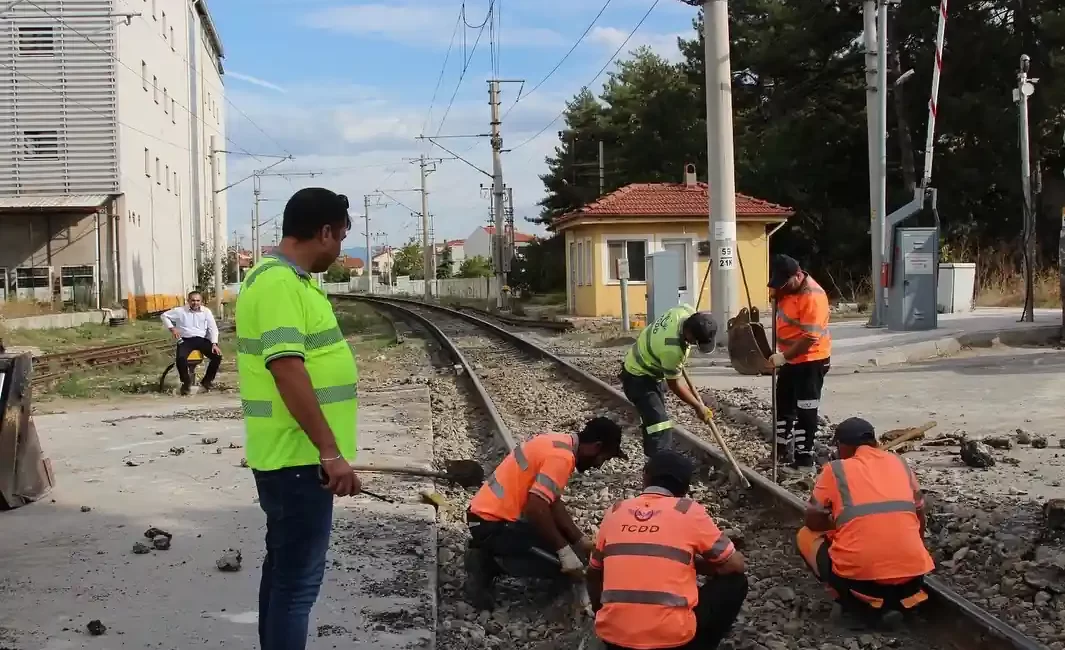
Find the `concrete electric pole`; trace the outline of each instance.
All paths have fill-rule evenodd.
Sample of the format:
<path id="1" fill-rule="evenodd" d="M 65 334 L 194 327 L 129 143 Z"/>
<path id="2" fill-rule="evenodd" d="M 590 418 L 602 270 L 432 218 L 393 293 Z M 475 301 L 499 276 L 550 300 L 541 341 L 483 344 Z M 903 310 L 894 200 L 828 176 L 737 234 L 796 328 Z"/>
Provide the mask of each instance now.
<path id="1" fill-rule="evenodd" d="M 373 257 L 370 240 L 371 235 L 370 230 L 369 212 L 370 202 L 370 195 L 364 195 L 364 217 L 366 258 L 365 265 L 365 269 L 367 274 L 368 292 L 371 296 L 374 292 L 373 279 L 373 268 L 372 263 Z"/>
<path id="2" fill-rule="evenodd" d="M 424 300 L 429 301 L 433 298 L 432 284 L 436 279 L 435 258 L 435 244 L 430 236 L 428 204 L 427 177 L 429 172 L 426 158 L 424 154 L 419 157 L 420 177 L 421 214 L 423 249 Z"/>
<path id="3" fill-rule="evenodd" d="M 496 303 L 499 310 L 504 308 L 504 288 L 507 284 L 507 275 L 504 265 L 505 218 L 504 207 L 504 193 L 503 174 L 501 161 L 502 139 L 500 132 L 501 121 L 499 112 L 500 104 L 500 84 L 507 81 L 495 79 L 489 81 L 489 100 L 491 111 L 491 140 L 493 164 L 493 183 L 492 187 L 495 234 L 493 238 L 493 262 L 498 288 Z"/>
<path id="4" fill-rule="evenodd" d="M 871 280 L 874 296 L 868 327 L 881 327 L 884 323 L 882 309 L 884 290 L 881 282 L 882 254 L 883 246 L 879 236 L 880 230 L 880 219 L 883 215 L 879 214 L 878 152 L 876 147 L 878 122 L 877 84 L 878 80 L 877 25 L 876 0 L 864 0 L 863 7 L 865 58 L 866 72 L 866 112 L 868 136 L 868 165 L 870 208 L 871 261 Z"/>
<path id="5" fill-rule="evenodd" d="M 212 239 L 214 286 L 214 312 L 217 318 L 223 318 L 222 308 L 223 290 L 222 240 L 222 227 L 219 208 L 219 179 L 217 167 L 217 156 L 219 152 L 217 148 L 216 136 L 212 135 L 210 139 L 210 165 L 212 196 Z"/>
<path id="6" fill-rule="evenodd" d="M 1022 238 L 1022 251 L 1024 264 L 1025 286 L 1025 296 L 1021 322 L 1034 322 L 1034 295 L 1035 220 L 1031 176 L 1030 145 L 1028 98 L 1034 94 L 1037 79 L 1028 77 L 1030 59 L 1029 55 L 1021 55 L 1017 80 L 1017 85 L 1013 92 L 1013 100 L 1018 106 L 1018 117 L 1023 215 Z"/>
<path id="7" fill-rule="evenodd" d="M 259 263 L 261 256 L 260 233 L 261 227 L 259 209 L 260 202 L 267 199 L 261 199 L 261 177 L 281 177 L 285 178 L 312 177 L 319 176 L 321 172 L 268 172 L 267 169 L 253 171 L 253 190 L 254 212 L 252 226 L 253 265 Z"/>
<path id="8" fill-rule="evenodd" d="M 702 6 L 706 73 L 708 173 L 709 189 L 709 234 L 711 238 L 711 310 L 718 328 L 718 339 L 720 344 L 727 344 L 727 321 L 739 311 L 739 297 L 735 259 L 736 251 L 736 218 L 733 127 L 731 92 L 731 67 L 727 0 L 683 0 L 687 5 Z"/>

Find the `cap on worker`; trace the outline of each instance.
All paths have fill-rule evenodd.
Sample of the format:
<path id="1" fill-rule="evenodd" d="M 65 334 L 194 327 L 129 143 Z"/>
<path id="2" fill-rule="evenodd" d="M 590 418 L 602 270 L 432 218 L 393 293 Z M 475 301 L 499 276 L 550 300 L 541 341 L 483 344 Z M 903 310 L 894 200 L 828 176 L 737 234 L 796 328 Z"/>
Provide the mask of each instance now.
<path id="1" fill-rule="evenodd" d="M 683 327 L 695 338 L 698 348 L 701 353 L 708 354 L 713 352 L 716 346 L 717 326 L 711 314 L 707 312 L 696 312 L 686 319 Z"/>
<path id="2" fill-rule="evenodd" d="M 876 442 L 875 429 L 871 423 L 864 419 L 856 417 L 852 417 L 841 422 L 836 426 L 835 433 L 835 440 L 839 443 L 852 446 L 858 446 L 870 442 Z"/>
<path id="3" fill-rule="evenodd" d="M 622 431 L 619 425 L 609 418 L 603 416 L 599 416 L 588 421 L 583 429 L 578 435 L 579 443 L 584 444 L 602 443 L 603 450 L 613 457 L 628 460 L 628 457 L 621 448 L 622 436 Z"/>
<path id="4" fill-rule="evenodd" d="M 655 453 L 647 462 L 644 470 L 647 476 L 652 482 L 657 478 L 668 478 L 678 483 L 686 489 L 690 484 L 694 468 L 693 463 L 686 457 L 676 452 L 668 450 L 663 450 Z"/>
<path id="5" fill-rule="evenodd" d="M 775 290 L 780 289 L 787 283 L 789 279 L 801 270 L 799 263 L 793 258 L 787 255 L 781 254 L 773 255 L 770 265 L 770 276 L 768 287 Z"/>

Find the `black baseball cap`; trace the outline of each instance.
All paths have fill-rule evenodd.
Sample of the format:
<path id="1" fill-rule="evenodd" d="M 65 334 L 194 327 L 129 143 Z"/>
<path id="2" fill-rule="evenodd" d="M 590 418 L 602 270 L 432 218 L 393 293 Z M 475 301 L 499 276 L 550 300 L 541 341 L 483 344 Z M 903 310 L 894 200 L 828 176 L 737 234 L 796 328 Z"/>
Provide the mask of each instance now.
<path id="1" fill-rule="evenodd" d="M 708 354 L 714 351 L 716 346 L 717 326 L 711 314 L 706 312 L 696 312 L 685 320 L 684 327 L 695 338 L 698 348 L 701 353 Z"/>
<path id="2" fill-rule="evenodd" d="M 799 264 L 794 258 L 787 255 L 779 254 L 773 256 L 770 265 L 770 276 L 768 287 L 774 289 L 781 289 L 788 281 L 793 276 L 802 269 Z"/>
<path id="3" fill-rule="evenodd" d="M 857 446 L 869 442 L 876 442 L 876 437 L 873 425 L 863 418 L 853 417 L 840 422 L 835 429 L 835 440 L 839 443 L 852 446 Z"/>
<path id="4" fill-rule="evenodd" d="M 694 472 L 694 465 L 688 458 L 676 452 L 668 450 L 663 450 L 657 452 L 649 458 L 645 466 L 644 471 L 652 482 L 657 478 L 669 478 L 681 484 L 686 488 L 690 485 L 691 479 Z"/>
<path id="5" fill-rule="evenodd" d="M 609 418 L 603 416 L 599 416 L 588 421 L 582 431 L 578 435 L 579 443 L 586 444 L 602 443 L 603 449 L 613 457 L 628 460 L 627 454 L 621 448 L 622 431 L 619 425 Z"/>

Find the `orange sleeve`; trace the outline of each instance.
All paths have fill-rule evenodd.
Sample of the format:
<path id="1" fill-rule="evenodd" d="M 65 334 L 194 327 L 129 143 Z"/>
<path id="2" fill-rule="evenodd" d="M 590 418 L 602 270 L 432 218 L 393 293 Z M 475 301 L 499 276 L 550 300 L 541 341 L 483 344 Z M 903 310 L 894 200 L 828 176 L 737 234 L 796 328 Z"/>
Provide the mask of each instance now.
<path id="1" fill-rule="evenodd" d="M 549 503 L 554 503 L 560 496 L 575 468 L 575 460 L 573 455 L 568 453 L 549 456 L 542 464 L 530 489 L 530 494 L 535 495 L 545 500 Z"/>
<path id="2" fill-rule="evenodd" d="M 837 488 L 834 476 L 829 465 L 826 464 L 817 479 L 815 484 L 809 501 L 811 504 L 819 506 L 831 511 L 834 499 L 837 492 Z"/>
<path id="3" fill-rule="evenodd" d="M 817 339 L 821 337 L 827 329 L 829 324 L 829 307 L 826 294 L 809 294 L 801 302 L 799 314 L 799 319 L 803 326 L 801 330 L 803 337 Z"/>
<path id="4" fill-rule="evenodd" d="M 735 553 L 735 547 L 733 543 L 718 527 L 703 507 L 697 504 L 697 510 L 695 507 L 688 515 L 693 522 L 695 531 L 695 550 L 711 564 L 720 564 L 728 560 Z"/>

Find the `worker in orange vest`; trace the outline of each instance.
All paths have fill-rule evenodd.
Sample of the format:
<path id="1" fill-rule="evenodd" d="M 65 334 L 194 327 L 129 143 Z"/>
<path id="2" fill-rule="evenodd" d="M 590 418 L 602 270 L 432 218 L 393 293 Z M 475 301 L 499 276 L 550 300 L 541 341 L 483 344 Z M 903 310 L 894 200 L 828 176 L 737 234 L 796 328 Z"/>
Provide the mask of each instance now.
<path id="1" fill-rule="evenodd" d="M 850 418 L 837 425 L 835 436 L 840 458 L 825 466 L 816 482 L 805 517 L 805 526 L 798 532 L 797 541 L 800 554 L 817 577 L 829 587 L 837 601 L 837 612 L 862 625 L 879 622 L 892 626 L 902 621 L 902 613 L 927 599 L 922 580 L 935 566 L 923 542 L 926 523 L 923 497 L 914 474 L 904 459 L 895 453 L 879 449 L 873 426 L 862 418 Z"/>
<path id="2" fill-rule="evenodd" d="M 748 588 L 744 557 L 711 519 L 704 507 L 687 497 L 693 470 L 690 460 L 673 451 L 658 451 L 648 460 L 643 473 L 643 493 L 618 503 L 604 515 L 586 577 L 595 618 L 595 632 L 609 650 L 645 650 L 675 648 L 687 650 L 713 650 L 729 632 L 745 600 Z M 704 586 L 698 586 L 697 575 L 707 576 Z"/>
<path id="3" fill-rule="evenodd" d="M 778 457 L 796 469 L 814 468 L 814 443 L 819 424 L 819 409 L 824 379 L 830 368 L 831 338 L 829 331 L 829 304 L 826 292 L 814 279 L 804 272 L 796 260 L 786 255 L 775 255 L 772 261 L 769 285 L 776 303 L 776 328 L 777 350 L 767 362 L 767 369 L 777 368 L 776 406 L 777 416 L 775 426 Z"/>
<path id="4" fill-rule="evenodd" d="M 480 609 L 494 608 L 493 581 L 500 573 L 518 577 L 558 577 L 579 575 L 585 567 L 578 553 L 587 559 L 594 545 L 574 523 L 560 497 L 573 472 L 597 468 L 614 458 L 629 459 L 621 449 L 622 431 L 618 424 L 605 417 L 595 417 L 577 434 L 546 433 L 536 436 L 517 446 L 497 467 L 471 501 L 467 514 L 467 521 L 471 536 L 465 555 L 467 597 Z"/>

